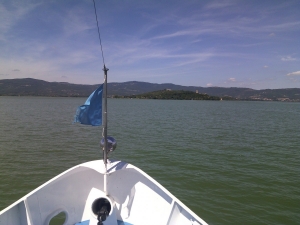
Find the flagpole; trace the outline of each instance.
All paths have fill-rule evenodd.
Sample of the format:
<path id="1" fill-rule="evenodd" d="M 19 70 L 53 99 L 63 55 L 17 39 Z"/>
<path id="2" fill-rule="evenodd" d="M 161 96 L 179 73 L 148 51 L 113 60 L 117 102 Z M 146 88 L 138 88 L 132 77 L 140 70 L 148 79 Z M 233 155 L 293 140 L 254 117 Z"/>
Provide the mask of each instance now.
<path id="1" fill-rule="evenodd" d="M 106 68 L 105 63 L 103 68 L 104 74 L 104 98 L 103 123 L 103 134 L 104 142 L 103 157 L 103 161 L 105 166 L 104 183 L 104 191 L 106 195 L 108 195 L 107 188 L 107 151 L 108 147 L 107 134 L 107 71 L 110 69 Z"/>

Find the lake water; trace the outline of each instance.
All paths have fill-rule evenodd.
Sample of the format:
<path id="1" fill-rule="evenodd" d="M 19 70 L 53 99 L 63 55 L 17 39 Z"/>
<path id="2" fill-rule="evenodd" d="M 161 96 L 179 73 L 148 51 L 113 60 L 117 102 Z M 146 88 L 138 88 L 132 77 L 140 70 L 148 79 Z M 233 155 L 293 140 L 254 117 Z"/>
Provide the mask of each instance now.
<path id="1" fill-rule="evenodd" d="M 109 126 L 108 133 L 117 139 L 118 147 L 111 157 L 126 161 L 142 169 L 160 183 L 209 224 L 300 224 L 300 103 L 266 102 L 149 100 L 108 99 Z M 10 97 L 0 97 L 0 210 L 9 205 L 48 180 L 67 169 L 80 163 L 101 158 L 99 143 L 101 136 L 101 128 L 71 123 L 78 105 L 84 104 L 85 98 Z"/>

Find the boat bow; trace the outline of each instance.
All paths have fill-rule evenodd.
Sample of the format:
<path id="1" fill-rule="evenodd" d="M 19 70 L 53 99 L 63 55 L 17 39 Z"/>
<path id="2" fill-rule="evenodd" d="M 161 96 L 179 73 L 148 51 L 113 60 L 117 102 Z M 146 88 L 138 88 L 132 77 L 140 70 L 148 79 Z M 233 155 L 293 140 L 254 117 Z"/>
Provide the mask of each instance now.
<path id="1" fill-rule="evenodd" d="M 64 224 L 75 224 L 90 225 L 98 223 L 96 210 L 94 206 L 104 201 L 111 207 L 107 219 L 102 223 L 105 225 L 135 225 L 142 224 L 185 225 L 207 224 L 161 185 L 147 174 L 138 168 L 130 164 L 120 161 L 108 161 L 107 168 L 107 196 L 104 190 L 104 178 L 106 171 L 102 160 L 97 160 L 78 165 L 60 174 L 28 194 L 12 205 L 0 212 L 0 225 L 6 225 L 10 224 L 19 225 L 48 225 L 52 219 L 59 213 L 64 213 L 66 218 Z"/>

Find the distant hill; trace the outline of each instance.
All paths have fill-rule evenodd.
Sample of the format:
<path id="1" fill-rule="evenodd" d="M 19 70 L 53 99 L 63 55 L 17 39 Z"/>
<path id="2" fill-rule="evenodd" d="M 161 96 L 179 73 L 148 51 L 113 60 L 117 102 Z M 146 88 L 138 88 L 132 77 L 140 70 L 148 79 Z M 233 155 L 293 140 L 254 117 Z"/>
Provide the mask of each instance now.
<path id="1" fill-rule="evenodd" d="M 0 80 L 0 96 L 40 96 L 63 97 L 77 97 L 87 96 L 94 91 L 97 87 L 97 85 L 83 85 L 73 84 L 62 82 L 46 82 L 46 81 L 29 78 L 23 79 L 12 79 Z"/>
<path id="2" fill-rule="evenodd" d="M 202 93 L 223 98 L 232 98 L 240 100 L 253 100 L 276 101 L 300 101 L 300 88 L 278 89 L 272 89 L 256 90 L 248 88 L 238 88 L 234 87 L 230 88 L 218 87 L 208 87 L 186 86 L 177 85 L 169 83 L 161 84 L 149 83 L 145 82 L 129 81 L 130 82 L 116 83 L 108 83 L 108 95 L 111 97 L 118 95 L 119 96 L 124 96 L 137 95 L 166 89 L 177 90 L 182 90 Z M 10 79 L 0 80 L 0 96 L 50 96 L 55 97 L 59 96 L 64 97 L 87 97 L 100 85 L 86 85 L 72 84 L 64 82 L 48 82 L 41 80 L 27 78 L 25 79 Z"/>
<path id="3" fill-rule="evenodd" d="M 210 96 L 206 94 L 201 94 L 191 91 L 176 90 L 176 91 L 168 89 L 166 89 L 164 90 L 149 92 L 144 94 L 136 95 L 124 96 L 124 98 L 128 98 L 147 99 L 161 99 L 180 100 L 219 100 L 222 98 L 214 96 Z"/>

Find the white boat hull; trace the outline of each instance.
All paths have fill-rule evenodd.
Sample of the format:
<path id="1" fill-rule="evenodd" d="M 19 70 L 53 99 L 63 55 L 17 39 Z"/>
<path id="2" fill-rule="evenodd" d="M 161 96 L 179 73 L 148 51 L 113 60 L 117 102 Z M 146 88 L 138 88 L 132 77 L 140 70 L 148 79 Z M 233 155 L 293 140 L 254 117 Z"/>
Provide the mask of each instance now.
<path id="1" fill-rule="evenodd" d="M 65 224 L 97 225 L 97 217 L 92 210 L 92 205 L 95 200 L 101 198 L 107 199 L 111 205 L 111 210 L 108 217 L 103 223 L 105 225 L 166 225 L 206 225 L 207 223 L 200 218 L 162 186 L 151 177 L 135 166 L 119 161 L 113 161 L 106 165 L 108 172 L 106 177 L 104 165 L 102 159 L 81 164 L 70 169 L 64 172 L 42 185 L 13 204 L 0 212 L 0 225 L 48 225 L 52 218 L 61 212 L 65 213 L 66 219 Z M 105 191 L 105 180 L 107 185 Z"/>

